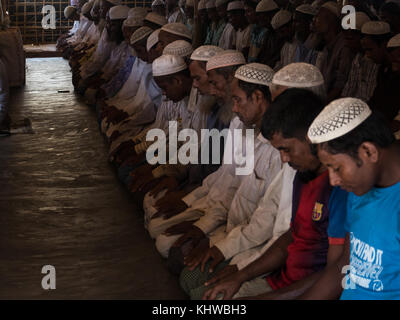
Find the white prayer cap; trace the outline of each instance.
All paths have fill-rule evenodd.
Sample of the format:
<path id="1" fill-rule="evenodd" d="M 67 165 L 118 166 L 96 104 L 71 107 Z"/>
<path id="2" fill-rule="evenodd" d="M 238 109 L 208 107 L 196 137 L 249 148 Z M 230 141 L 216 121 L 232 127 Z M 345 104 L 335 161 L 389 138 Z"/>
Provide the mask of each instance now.
<path id="1" fill-rule="evenodd" d="M 200 0 L 198 3 L 198 10 L 201 10 L 206 9 L 206 1 L 204 0 Z"/>
<path id="2" fill-rule="evenodd" d="M 297 7 L 296 7 L 295 11 L 305 14 L 315 16 L 317 12 L 317 11 L 312 5 L 308 4 L 302 4 Z"/>
<path id="3" fill-rule="evenodd" d="M 307 88 L 319 86 L 324 84 L 324 79 L 322 74 L 318 68 L 313 65 L 305 63 L 293 63 L 284 67 L 277 72 L 275 74 L 272 81 L 273 84 L 289 87 L 302 88 Z"/>
<path id="4" fill-rule="evenodd" d="M 128 17 L 123 23 L 123 27 L 134 27 L 143 26 L 143 19 L 142 19 L 138 17 Z"/>
<path id="5" fill-rule="evenodd" d="M 229 0 L 216 0 L 215 5 L 216 3 L 216 7 L 218 7 L 227 3 Z"/>
<path id="6" fill-rule="evenodd" d="M 216 54 L 207 61 L 206 67 L 206 71 L 209 71 L 215 69 L 232 66 L 246 64 L 246 61 L 242 53 L 238 51 L 234 50 L 225 50 Z"/>
<path id="7" fill-rule="evenodd" d="M 83 6 L 81 10 L 81 13 L 84 14 L 85 14 L 89 13 L 92 8 L 92 7 L 94 3 L 94 1 L 88 1 L 90 2 L 86 2 Z"/>
<path id="8" fill-rule="evenodd" d="M 325 3 L 320 7 L 323 8 L 324 8 L 328 10 L 332 13 L 337 17 L 339 18 L 340 16 L 340 11 L 339 7 L 337 3 L 332 1 L 329 1 Z"/>
<path id="9" fill-rule="evenodd" d="M 268 66 L 264 64 L 256 63 L 249 63 L 251 64 L 244 65 L 239 67 L 235 74 L 236 78 L 249 83 L 258 84 L 268 86 L 271 84 L 274 73 L 273 69 Z"/>
<path id="10" fill-rule="evenodd" d="M 151 22 L 160 26 L 162 26 L 168 23 L 167 19 L 165 17 L 154 12 L 151 12 L 146 15 L 145 20 Z"/>
<path id="11" fill-rule="evenodd" d="M 151 28 L 144 26 L 136 30 L 132 35 L 130 39 L 130 44 L 132 45 L 136 43 L 145 38 L 153 32 L 153 31 Z"/>
<path id="12" fill-rule="evenodd" d="M 121 4 L 121 0 L 105 0 L 108 1 L 110 3 L 114 5 L 120 5 Z"/>
<path id="13" fill-rule="evenodd" d="M 109 11 L 109 16 L 111 20 L 113 20 L 126 19 L 128 16 L 128 12 L 130 9 L 129 7 L 121 5 L 116 5 L 118 6 L 111 7 Z"/>
<path id="14" fill-rule="evenodd" d="M 161 30 L 173 34 L 187 38 L 191 40 L 192 39 L 192 35 L 189 29 L 182 23 L 169 23 L 162 26 Z"/>
<path id="15" fill-rule="evenodd" d="M 209 9 L 215 8 L 216 6 L 215 0 L 210 0 L 206 2 L 206 8 Z"/>
<path id="16" fill-rule="evenodd" d="M 370 116 L 372 112 L 368 105 L 360 99 L 352 98 L 342 98 L 333 101 L 327 106 L 326 106 L 313 122 L 308 131 L 308 137 L 312 143 L 316 144 L 329 141 L 343 136 L 357 127 L 362 123 Z"/>
<path id="17" fill-rule="evenodd" d="M 174 74 L 186 69 L 188 67 L 187 66 L 185 62 L 182 57 L 174 55 L 162 55 L 153 61 L 152 66 L 153 76 L 156 77 L 170 75 Z"/>
<path id="18" fill-rule="evenodd" d="M 362 27 L 361 31 L 363 34 L 372 35 L 382 35 L 390 33 L 390 25 L 387 23 L 383 21 L 370 21 L 365 23 Z"/>
<path id="19" fill-rule="evenodd" d="M 356 18 L 355 16 L 356 22 L 356 30 L 357 30 L 361 31 L 362 27 L 365 23 L 370 21 L 370 19 L 367 14 L 366 14 L 363 12 L 356 12 Z"/>
<path id="20" fill-rule="evenodd" d="M 185 6 L 194 7 L 194 0 L 187 0 L 185 4 Z"/>
<path id="21" fill-rule="evenodd" d="M 165 2 L 162 0 L 154 0 L 151 5 L 152 6 L 165 6 Z"/>
<path id="22" fill-rule="evenodd" d="M 208 62 L 207 61 L 218 53 L 224 51 L 222 48 L 216 46 L 210 45 L 204 45 L 199 47 L 194 50 L 191 56 L 191 60 L 202 61 Z"/>
<path id="23" fill-rule="evenodd" d="M 64 15 L 66 19 L 68 19 L 72 17 L 73 15 L 77 10 L 77 8 L 72 6 L 67 6 L 64 10 Z"/>
<path id="24" fill-rule="evenodd" d="M 242 1 L 233 1 L 228 4 L 227 11 L 236 10 L 244 10 L 244 2 Z"/>
<path id="25" fill-rule="evenodd" d="M 128 13 L 128 17 L 139 17 L 143 19 L 145 18 L 148 12 L 147 8 L 143 7 L 133 7 L 135 8 L 131 8 Z"/>
<path id="26" fill-rule="evenodd" d="M 272 0 L 261 0 L 256 7 L 256 12 L 268 12 L 273 11 L 279 9 L 279 8 L 276 3 Z"/>
<path id="27" fill-rule="evenodd" d="M 157 44 L 159 40 L 158 36 L 161 29 L 156 29 L 158 30 L 153 31 L 147 39 L 146 48 L 146 49 L 148 53 L 152 47 Z"/>
<path id="28" fill-rule="evenodd" d="M 274 30 L 276 30 L 288 23 L 292 20 L 292 13 L 286 10 L 279 10 L 274 16 L 271 21 L 271 25 Z"/>
<path id="29" fill-rule="evenodd" d="M 167 55 L 167 54 L 171 55 L 175 55 L 179 56 L 183 58 L 189 57 L 193 51 L 193 49 L 192 45 L 188 42 L 184 40 L 176 40 L 165 47 L 163 51 L 163 55 Z"/>
<path id="30" fill-rule="evenodd" d="M 395 48 L 400 47 L 400 33 L 390 39 L 387 45 L 388 48 Z"/>

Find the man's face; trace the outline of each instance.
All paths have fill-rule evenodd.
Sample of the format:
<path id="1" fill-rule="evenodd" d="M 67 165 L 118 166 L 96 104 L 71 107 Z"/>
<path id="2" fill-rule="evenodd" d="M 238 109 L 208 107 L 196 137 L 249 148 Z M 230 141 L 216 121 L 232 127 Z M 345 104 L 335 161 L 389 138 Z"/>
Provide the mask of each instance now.
<path id="1" fill-rule="evenodd" d="M 369 37 L 364 37 L 361 42 L 366 57 L 370 58 L 372 60 L 377 64 L 381 64 L 384 60 L 385 54 L 385 45 L 380 46 Z"/>
<path id="2" fill-rule="evenodd" d="M 390 58 L 392 65 L 392 71 L 398 74 L 400 74 L 400 47 L 393 49 L 390 53 Z"/>
<path id="3" fill-rule="evenodd" d="M 211 70 L 207 72 L 208 78 L 210 85 L 210 94 L 216 96 L 214 97 L 220 98 L 226 102 L 227 96 L 227 89 L 230 85 L 223 75 L 217 73 L 216 70 Z"/>
<path id="4" fill-rule="evenodd" d="M 105 19 L 107 15 L 107 13 L 111 7 L 112 5 L 108 2 L 104 0 L 100 1 L 99 12 L 101 18 Z"/>
<path id="5" fill-rule="evenodd" d="M 96 5 L 95 5 L 91 11 L 91 15 L 94 22 L 96 25 L 99 22 L 100 18 L 100 6 Z"/>
<path id="6" fill-rule="evenodd" d="M 194 7 L 190 6 L 185 6 L 185 13 L 187 17 L 188 18 L 192 19 L 194 16 Z"/>
<path id="7" fill-rule="evenodd" d="M 162 89 L 163 93 L 168 99 L 173 101 L 174 102 L 178 102 L 184 98 L 184 94 L 183 87 L 181 79 L 177 76 L 173 76 L 171 77 L 154 77 L 154 79 L 158 86 Z"/>
<path id="8" fill-rule="evenodd" d="M 240 88 L 238 79 L 234 78 L 231 83 L 233 106 L 232 111 L 237 114 L 240 120 L 247 126 L 251 126 L 259 122 L 263 115 L 264 110 L 260 104 L 255 93 L 248 97 L 245 91 Z"/>
<path id="9" fill-rule="evenodd" d="M 328 168 L 331 186 L 339 186 L 343 189 L 349 192 L 352 192 L 357 195 L 360 196 L 366 193 L 374 186 L 376 179 L 376 171 L 373 165 L 368 161 L 364 161 L 361 159 L 357 160 L 346 154 L 332 154 L 319 146 L 318 147 L 318 156 L 322 163 Z"/>
<path id="10" fill-rule="evenodd" d="M 303 39 L 305 40 L 309 34 L 310 33 L 311 19 L 308 19 L 298 12 L 295 12 L 293 20 L 293 27 L 295 31 L 298 36 L 298 38 Z"/>
<path id="11" fill-rule="evenodd" d="M 249 24 L 256 24 L 257 22 L 257 18 L 255 9 L 249 6 L 246 5 L 244 6 L 245 10 L 245 16 Z"/>
<path id="12" fill-rule="evenodd" d="M 121 19 L 115 20 L 111 20 L 108 16 L 107 19 L 106 28 L 111 41 L 117 41 L 123 37 L 122 30 L 122 26 L 123 20 Z"/>
<path id="13" fill-rule="evenodd" d="M 209 83 L 207 74 L 206 70 L 202 67 L 200 62 L 196 61 L 192 61 L 189 66 L 190 73 L 192 78 L 193 82 L 192 86 L 198 89 L 200 93 L 200 94 L 205 95 L 210 94 L 210 83 Z"/>
<path id="14" fill-rule="evenodd" d="M 207 11 L 208 19 L 214 22 L 218 22 L 219 21 L 219 17 L 217 12 L 216 9 L 217 8 L 211 8 L 207 9 Z"/>
<path id="15" fill-rule="evenodd" d="M 160 56 L 161 56 L 162 52 L 160 52 L 159 48 L 160 46 L 158 42 L 157 44 L 153 46 L 147 54 L 148 62 L 149 63 L 151 63 Z"/>
<path id="16" fill-rule="evenodd" d="M 136 53 L 138 58 L 142 60 L 143 61 L 147 61 L 148 59 L 148 57 L 146 49 L 144 45 L 142 44 L 138 44 L 142 41 L 139 41 L 139 43 L 136 43 L 132 45 L 132 46 Z"/>
<path id="17" fill-rule="evenodd" d="M 131 27 L 123 26 L 122 30 L 125 41 L 129 44 L 130 43 L 130 39 L 132 35 L 139 27 Z"/>
<path id="18" fill-rule="evenodd" d="M 219 17 L 219 18 L 224 19 L 227 17 L 227 8 L 226 4 L 224 4 L 216 7 L 217 13 Z"/>
<path id="19" fill-rule="evenodd" d="M 237 11 L 235 10 L 233 11 L 228 11 L 228 18 L 230 23 L 231 23 L 235 30 L 238 30 L 242 24 L 243 23 L 243 19 L 245 19 L 244 12 L 240 11 L 241 10 Z"/>
<path id="20" fill-rule="evenodd" d="M 343 31 L 345 42 L 345 46 L 354 52 L 357 52 L 361 50 L 361 32 L 357 30 L 353 30 L 349 29 L 350 30 L 345 30 Z"/>
<path id="21" fill-rule="evenodd" d="M 208 18 L 208 13 L 206 9 L 203 9 L 199 10 L 199 16 L 201 21 L 206 21 Z"/>
<path id="22" fill-rule="evenodd" d="M 327 32 L 328 31 L 330 27 L 329 25 L 332 20 L 332 14 L 329 10 L 325 8 L 321 8 L 318 13 L 315 17 L 314 24 L 315 32 L 319 34 L 323 34 Z"/>
<path id="23" fill-rule="evenodd" d="M 284 138 L 281 133 L 275 133 L 270 141 L 274 148 L 275 148 L 280 152 L 281 160 L 282 162 L 287 163 L 294 169 L 300 172 L 315 171 L 320 167 L 320 163 L 319 159 L 314 156 L 311 152 L 310 144 L 305 140 L 300 140 L 296 138 Z"/>
<path id="24" fill-rule="evenodd" d="M 258 12 L 257 14 L 256 12 L 257 24 L 260 26 L 265 28 L 269 28 L 271 27 L 270 23 L 273 15 L 273 13 L 269 12 Z"/>

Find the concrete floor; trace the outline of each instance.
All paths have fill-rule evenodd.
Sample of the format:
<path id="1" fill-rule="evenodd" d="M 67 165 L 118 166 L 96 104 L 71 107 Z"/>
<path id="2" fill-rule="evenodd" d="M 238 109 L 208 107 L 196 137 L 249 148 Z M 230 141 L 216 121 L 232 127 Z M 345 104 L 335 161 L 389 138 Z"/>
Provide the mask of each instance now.
<path id="1" fill-rule="evenodd" d="M 27 83 L 25 88 L 12 91 L 12 119 L 31 118 L 35 134 L 17 134 L 0 140 L 0 299 L 181 299 L 185 297 L 178 285 L 177 278 L 169 274 L 163 261 L 156 251 L 153 242 L 144 230 L 142 214 L 131 201 L 128 194 L 118 181 L 111 166 L 107 163 L 106 154 L 107 148 L 98 130 L 94 112 L 75 98 L 68 63 L 60 58 L 27 59 Z M 56 290 L 43 290 L 41 284 L 43 275 L 41 271 L 44 265 L 53 265 L 56 269 Z M 60 89 L 70 93 L 58 93 Z"/>

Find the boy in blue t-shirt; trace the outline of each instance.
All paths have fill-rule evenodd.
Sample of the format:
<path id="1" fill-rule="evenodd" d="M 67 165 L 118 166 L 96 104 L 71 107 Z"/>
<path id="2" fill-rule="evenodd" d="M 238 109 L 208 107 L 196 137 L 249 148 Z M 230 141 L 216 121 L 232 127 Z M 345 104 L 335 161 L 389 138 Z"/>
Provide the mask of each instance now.
<path id="1" fill-rule="evenodd" d="M 345 98 L 334 101 L 324 109 L 309 128 L 308 136 L 312 143 L 318 144 L 318 155 L 321 161 L 329 169 L 330 183 L 334 186 L 339 186 L 349 192 L 345 228 L 347 232 L 344 253 L 339 262 L 326 270 L 318 281 L 302 298 L 332 299 L 336 298 L 358 300 L 400 299 L 400 142 L 395 140 L 393 134 L 380 115 L 373 113 L 366 103 L 360 100 L 352 98 Z"/>

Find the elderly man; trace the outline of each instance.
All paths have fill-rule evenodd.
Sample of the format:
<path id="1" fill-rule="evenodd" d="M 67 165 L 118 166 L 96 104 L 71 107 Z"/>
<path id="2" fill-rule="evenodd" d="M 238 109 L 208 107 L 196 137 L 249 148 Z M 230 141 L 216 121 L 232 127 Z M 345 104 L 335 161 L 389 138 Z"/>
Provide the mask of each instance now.
<path id="1" fill-rule="evenodd" d="M 186 268 L 181 273 L 180 280 L 182 288 L 194 299 L 201 299 L 206 289 L 204 282 L 215 275 L 214 271 L 218 271 L 227 265 L 232 257 L 246 250 L 260 245 L 267 240 L 268 236 L 263 228 L 267 229 L 268 217 L 264 220 L 258 216 L 252 217 L 258 205 L 267 189 L 281 168 L 281 163 L 279 159 L 279 153 L 273 148 L 269 142 L 260 136 L 255 142 L 254 151 L 254 158 L 255 166 L 253 174 L 248 175 L 243 178 L 237 191 L 234 196 L 232 203 L 225 219 L 219 217 L 219 224 L 226 221 L 220 229 L 213 234 L 209 235 L 210 243 L 208 248 L 204 246 L 205 250 L 201 252 L 196 248 L 185 259 Z M 271 97 L 269 89 L 273 75 L 273 70 L 267 66 L 259 64 L 250 64 L 241 67 L 236 71 L 235 78 L 232 82 L 232 95 L 234 103 L 233 110 L 247 127 L 255 125 L 256 130 L 261 127 L 262 117 L 271 102 Z M 195 224 L 205 232 L 212 230 L 209 222 L 215 220 L 209 212 Z M 254 242 L 248 240 L 250 235 L 255 238 L 262 236 Z"/>
<path id="2" fill-rule="evenodd" d="M 372 111 L 365 102 L 354 98 L 343 98 L 334 101 L 321 112 L 310 127 L 308 133 L 309 140 L 317 145 L 318 155 L 322 162 L 329 170 L 330 183 L 334 186 L 339 186 L 349 192 L 345 222 L 346 238 L 344 251 L 340 259 L 334 264 L 328 267 L 314 286 L 302 298 L 335 299 L 339 297 L 344 300 L 396 300 L 400 299 L 399 258 L 399 227 L 400 205 L 400 143 L 395 140 L 390 128 L 380 116 Z"/>

